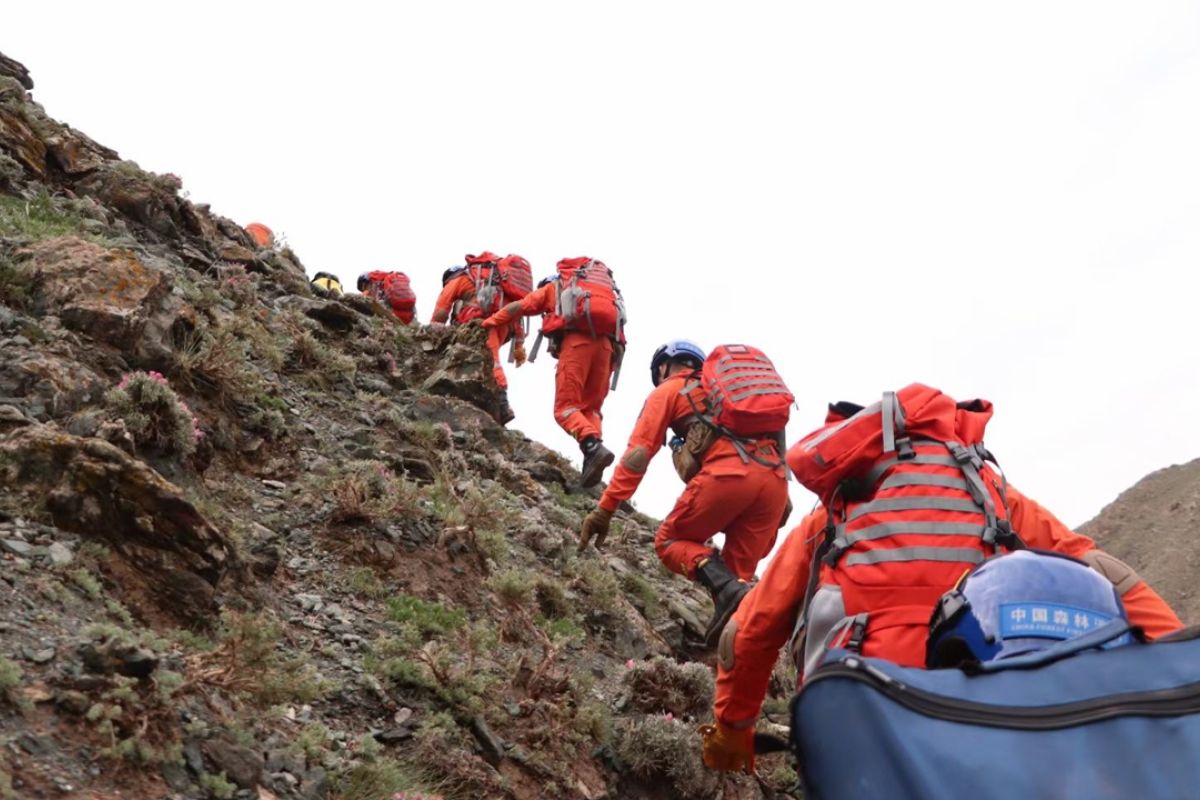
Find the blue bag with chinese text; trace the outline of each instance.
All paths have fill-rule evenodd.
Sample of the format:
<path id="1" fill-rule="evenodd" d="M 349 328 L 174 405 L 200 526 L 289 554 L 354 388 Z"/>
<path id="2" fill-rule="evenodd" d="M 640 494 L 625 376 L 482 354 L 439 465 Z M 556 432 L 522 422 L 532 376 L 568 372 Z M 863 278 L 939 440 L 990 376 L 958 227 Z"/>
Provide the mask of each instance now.
<path id="1" fill-rule="evenodd" d="M 1129 623 L 1119 619 L 1085 635 L 1028 654 L 985 663 L 970 674 L 958 669 L 928 670 L 908 668 L 842 650 L 832 650 L 808 679 L 792 703 L 792 745 L 798 757 L 808 800 L 946 798 L 977 800 L 1063 798 L 1165 800 L 1200 797 L 1200 626 L 1153 643 L 1098 649 L 1129 634 Z"/>

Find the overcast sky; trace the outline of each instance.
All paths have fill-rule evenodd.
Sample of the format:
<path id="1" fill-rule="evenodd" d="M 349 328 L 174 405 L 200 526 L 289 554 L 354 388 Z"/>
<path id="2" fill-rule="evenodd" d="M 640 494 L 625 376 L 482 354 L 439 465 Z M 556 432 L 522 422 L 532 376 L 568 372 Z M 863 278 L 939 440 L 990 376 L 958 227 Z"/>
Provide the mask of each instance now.
<path id="1" fill-rule="evenodd" d="M 1196 366 L 1196 275 L 1200 258 L 1200 11 L 1193 3 L 783 3 L 615 2 L 335 4 L 251 3 L 71 3 L 6 5 L 0 50 L 28 65 L 47 111 L 151 170 L 178 173 L 191 197 L 244 224 L 258 220 L 284 235 L 310 270 L 336 271 L 346 283 L 366 268 L 399 268 L 414 277 L 421 318 L 428 319 L 443 269 L 482 249 L 524 254 L 540 278 L 563 256 L 593 255 L 612 267 L 628 299 L 630 345 L 621 386 L 605 407 L 606 442 L 619 453 L 650 386 L 646 361 L 659 342 L 685 336 L 706 347 L 737 340 L 760 346 L 774 359 L 799 399 L 788 434 L 793 441 L 821 423 L 827 400 L 873 401 L 882 390 L 918 381 L 997 404 L 988 440 L 1014 484 L 1076 526 L 1149 471 L 1200 456 L 1200 378 Z M 552 420 L 553 361 L 547 358 L 509 374 L 517 427 L 578 459 L 578 451 Z M 640 509 L 663 516 L 681 488 L 662 453 L 637 498 Z M 813 501 L 792 484 L 798 506 Z"/>

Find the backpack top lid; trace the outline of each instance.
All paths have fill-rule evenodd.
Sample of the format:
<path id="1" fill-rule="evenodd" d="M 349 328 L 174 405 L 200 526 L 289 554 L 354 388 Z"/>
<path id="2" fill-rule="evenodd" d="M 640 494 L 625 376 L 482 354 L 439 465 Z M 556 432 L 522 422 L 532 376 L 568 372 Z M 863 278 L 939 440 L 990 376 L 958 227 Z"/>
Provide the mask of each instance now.
<path id="1" fill-rule="evenodd" d="M 465 256 L 465 260 L 468 266 L 487 265 L 493 265 L 497 264 L 501 261 L 501 257 L 490 251 L 485 251 L 477 255 L 473 255 L 469 254 Z"/>
<path id="2" fill-rule="evenodd" d="M 1115 620 L 1128 618 L 1114 584 L 1084 563 L 1063 554 L 1048 551 L 1020 550 L 991 557 L 964 575 L 958 586 L 944 594 L 933 613 L 927 647 L 927 667 L 943 668 L 1007 658 L 1051 646 L 1056 642 L 1077 637 Z M 1131 637 L 1127 633 L 1105 646 L 1112 647 L 1130 643 Z"/>

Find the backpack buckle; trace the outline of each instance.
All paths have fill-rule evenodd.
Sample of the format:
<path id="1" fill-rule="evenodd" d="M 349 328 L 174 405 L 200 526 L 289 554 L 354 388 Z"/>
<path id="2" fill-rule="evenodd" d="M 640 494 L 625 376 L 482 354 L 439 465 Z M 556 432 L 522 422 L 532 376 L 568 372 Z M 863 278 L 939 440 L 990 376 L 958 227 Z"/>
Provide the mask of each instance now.
<path id="1" fill-rule="evenodd" d="M 915 457 L 915 451 L 911 441 L 911 437 L 906 436 L 896 439 L 897 458 L 902 461 L 910 460 Z"/>
<path id="2" fill-rule="evenodd" d="M 845 649 L 861 654 L 861 648 L 866 636 L 868 615 L 865 613 L 860 613 L 854 617 L 850 625 L 850 635 L 845 645 Z"/>

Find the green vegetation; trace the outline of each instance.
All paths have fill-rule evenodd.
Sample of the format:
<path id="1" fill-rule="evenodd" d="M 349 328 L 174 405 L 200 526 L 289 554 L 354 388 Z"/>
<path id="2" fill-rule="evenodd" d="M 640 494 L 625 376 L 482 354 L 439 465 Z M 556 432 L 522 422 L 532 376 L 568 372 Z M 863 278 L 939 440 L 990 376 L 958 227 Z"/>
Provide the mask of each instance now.
<path id="1" fill-rule="evenodd" d="M 67 209 L 64 202 L 43 192 L 29 200 L 8 195 L 0 195 L 0 236 L 17 237 L 38 240 L 67 235 L 88 236 L 84 226 L 85 218 Z"/>
<path id="2" fill-rule="evenodd" d="M 372 599 L 381 599 L 388 594 L 388 590 L 372 569 L 365 567 L 360 567 L 353 572 L 348 583 L 350 590 L 359 596 Z"/>
<path id="3" fill-rule="evenodd" d="M 15 689 L 21 685 L 23 671 L 19 665 L 8 658 L 0 656 L 0 699 L 6 699 L 10 702 L 15 702 Z"/>
<path id="4" fill-rule="evenodd" d="M 199 777 L 199 785 L 215 800 L 232 800 L 237 791 L 237 786 L 226 778 L 225 772 L 218 774 L 205 773 Z"/>
<path id="5" fill-rule="evenodd" d="M 524 607 L 529 603 L 534 591 L 535 574 L 527 570 L 512 569 L 490 576 L 486 583 L 487 588 L 496 594 L 505 605 L 514 609 Z"/>
<path id="6" fill-rule="evenodd" d="M 617 756 L 629 771 L 645 780 L 666 780 L 680 797 L 713 797 L 723 779 L 721 773 L 705 768 L 701 761 L 694 726 L 660 715 L 654 715 L 632 720 L 624 720 L 614 734 L 614 749 Z"/>
<path id="7" fill-rule="evenodd" d="M 632 572 L 624 575 L 621 581 L 622 588 L 628 594 L 638 598 L 644 610 L 644 616 L 649 618 L 658 614 L 660 610 L 660 600 L 657 591 L 651 583 L 641 575 Z"/>
<path id="8" fill-rule="evenodd" d="M 420 792 L 431 793 L 439 791 L 425 770 L 411 763 L 402 762 L 395 759 L 373 757 L 351 767 L 335 780 L 340 800 L 378 800 L 402 792 Z"/>
<path id="9" fill-rule="evenodd" d="M 386 616 L 389 620 L 405 625 L 413 625 L 424 636 L 445 634 L 462 626 L 466 620 L 466 614 L 463 610 L 448 608 L 438 603 L 425 601 L 412 595 L 402 595 L 389 599 L 386 603 Z"/>
<path id="10" fill-rule="evenodd" d="M 105 402 L 113 417 L 121 419 L 139 447 L 149 447 L 165 452 L 187 456 L 194 452 L 202 434 L 197 420 L 188 407 L 178 396 L 162 375 L 156 372 L 139 372 L 127 373 L 118 385 L 105 395 Z"/>
<path id="11" fill-rule="evenodd" d="M 677 717 L 701 717 L 708 711 L 715 688 L 712 672 L 706 665 L 692 662 L 681 664 L 670 658 L 658 656 L 648 661 L 638 662 L 623 675 L 623 681 L 629 691 L 630 706 L 638 711 L 651 714 L 668 712 Z"/>

